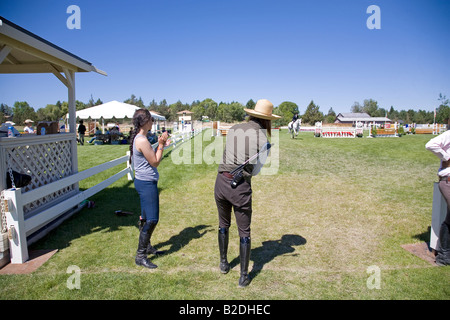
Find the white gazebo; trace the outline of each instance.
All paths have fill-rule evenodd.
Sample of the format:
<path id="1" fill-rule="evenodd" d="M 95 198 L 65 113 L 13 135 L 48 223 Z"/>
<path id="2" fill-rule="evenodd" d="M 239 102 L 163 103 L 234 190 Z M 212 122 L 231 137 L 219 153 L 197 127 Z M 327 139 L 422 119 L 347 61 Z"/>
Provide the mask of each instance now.
<path id="1" fill-rule="evenodd" d="M 27 260 L 26 243 L 30 244 L 38 233 L 42 234 L 43 229 L 47 230 L 50 223 L 55 224 L 56 220 L 67 214 L 67 208 L 58 207 L 61 202 L 74 197 L 79 193 L 78 182 L 74 180 L 68 183 L 72 176 L 78 173 L 76 130 L 75 85 L 75 73 L 80 72 L 95 72 L 106 76 L 106 73 L 98 69 L 89 62 L 20 27 L 0 16 L 0 74 L 35 73 L 50 73 L 57 77 L 68 89 L 69 123 L 70 132 L 44 135 L 29 135 L 11 138 L 5 137 L 0 137 L 0 191 L 2 195 L 1 211 L 2 215 L 1 228 L 2 241 L 7 232 L 16 250 L 12 258 L 12 262 L 19 263 Z M 31 175 L 31 182 L 25 187 L 17 190 L 11 189 L 6 190 L 6 173 L 11 170 Z M 15 216 L 5 215 L 12 209 L 19 213 Z M 21 196 L 19 203 L 12 199 L 16 199 Z M 67 183 L 58 183 L 64 179 Z M 0 257 L 0 266 L 4 263 Z M 32 88 L 23 88 L 28 90 Z"/>

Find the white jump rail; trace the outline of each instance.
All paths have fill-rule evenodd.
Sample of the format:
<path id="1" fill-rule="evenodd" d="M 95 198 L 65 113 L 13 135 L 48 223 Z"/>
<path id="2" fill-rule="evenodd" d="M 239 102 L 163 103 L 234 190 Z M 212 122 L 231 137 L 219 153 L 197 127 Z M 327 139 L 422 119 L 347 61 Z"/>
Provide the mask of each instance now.
<path id="1" fill-rule="evenodd" d="M 129 151 L 126 155 L 121 157 L 88 169 L 22 194 L 21 188 L 4 190 L 3 193 L 5 204 L 5 213 L 10 245 L 11 263 L 20 264 L 25 262 L 29 259 L 27 243 L 27 237 L 53 221 L 64 215 L 69 211 L 80 207 L 82 202 L 92 196 L 104 189 L 122 177 L 128 175 L 129 180 L 133 180 L 133 168 L 129 164 Z M 79 192 L 73 196 L 29 217 L 25 217 L 23 207 L 25 204 L 32 202 L 60 189 L 117 166 L 127 162 L 127 167 L 96 185 L 84 191 Z M 172 143 L 164 148 L 166 149 L 171 147 L 175 148 L 184 142 L 187 141 L 203 130 L 199 129 L 194 131 L 178 134 L 171 137 Z M 157 147 L 157 143 L 152 146 Z"/>

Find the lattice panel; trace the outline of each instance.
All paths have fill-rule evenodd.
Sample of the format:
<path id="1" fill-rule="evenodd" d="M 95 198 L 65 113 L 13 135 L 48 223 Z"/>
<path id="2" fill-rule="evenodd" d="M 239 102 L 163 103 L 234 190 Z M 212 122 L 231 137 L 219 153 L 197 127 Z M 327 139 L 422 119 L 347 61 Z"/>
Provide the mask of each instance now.
<path id="1" fill-rule="evenodd" d="M 71 144 L 70 140 L 65 141 L 60 141 L 44 143 L 40 144 L 14 147 L 5 149 L 8 163 L 13 170 L 23 173 L 29 174 L 32 178 L 30 184 L 23 188 L 23 193 L 63 178 L 72 174 L 72 167 Z M 73 186 L 69 186 L 47 196 L 26 205 L 23 208 L 25 215 L 29 212 L 33 211 L 41 206 L 53 201 L 65 194 L 73 190 Z"/>

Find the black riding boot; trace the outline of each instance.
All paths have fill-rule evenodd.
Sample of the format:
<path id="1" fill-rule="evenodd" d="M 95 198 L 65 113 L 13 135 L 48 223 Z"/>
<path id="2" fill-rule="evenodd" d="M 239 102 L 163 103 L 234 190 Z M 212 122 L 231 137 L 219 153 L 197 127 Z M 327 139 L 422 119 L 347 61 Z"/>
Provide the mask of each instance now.
<path id="1" fill-rule="evenodd" d="M 240 240 L 240 261 L 241 273 L 239 281 L 239 287 L 245 287 L 249 284 L 251 280 L 249 274 L 248 276 L 249 258 L 250 258 L 251 242 L 250 237 L 241 237 Z"/>
<path id="2" fill-rule="evenodd" d="M 161 255 L 165 253 L 165 251 L 159 251 L 152 246 L 151 243 L 151 237 L 154 230 L 157 224 L 158 223 L 150 222 L 149 229 L 150 236 L 148 245 L 146 253 L 149 254 Z M 143 219 L 141 217 L 138 223 L 139 229 L 141 231 L 146 223 L 146 219 Z"/>
<path id="3" fill-rule="evenodd" d="M 151 245 L 151 238 L 152 234 L 156 227 L 157 223 L 153 222 L 150 222 L 149 231 L 148 231 L 150 234 L 149 242 L 147 248 L 147 254 L 161 255 L 165 253 L 167 251 L 160 251 L 155 248 Z"/>
<path id="4" fill-rule="evenodd" d="M 146 267 L 151 269 L 156 268 L 157 268 L 157 265 L 153 264 L 147 257 L 147 248 L 150 238 L 151 234 L 149 232 L 148 233 L 149 229 L 148 227 L 144 226 L 141 231 L 139 237 L 138 249 L 136 254 L 135 261 L 136 265 L 138 265 Z"/>
<path id="5" fill-rule="evenodd" d="M 440 266 L 443 266 L 450 265 L 450 228 L 444 221 L 441 226 L 439 234 L 440 248 L 438 255 L 436 257 L 436 264 Z"/>
<path id="6" fill-rule="evenodd" d="M 229 272 L 230 268 L 227 258 L 227 252 L 228 248 L 229 236 L 228 228 L 219 228 L 218 236 L 218 240 L 220 256 L 220 269 L 221 273 L 225 274 Z"/>

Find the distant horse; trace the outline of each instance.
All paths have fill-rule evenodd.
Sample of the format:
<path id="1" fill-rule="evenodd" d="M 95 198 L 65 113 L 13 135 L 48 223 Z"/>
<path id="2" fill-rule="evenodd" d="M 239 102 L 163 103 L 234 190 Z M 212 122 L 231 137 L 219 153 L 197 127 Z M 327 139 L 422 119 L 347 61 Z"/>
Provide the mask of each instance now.
<path id="1" fill-rule="evenodd" d="M 291 138 L 293 139 L 299 134 L 300 130 L 301 123 L 301 119 L 297 119 L 295 122 L 291 121 L 288 125 L 288 129 L 290 134 L 291 134 Z"/>

